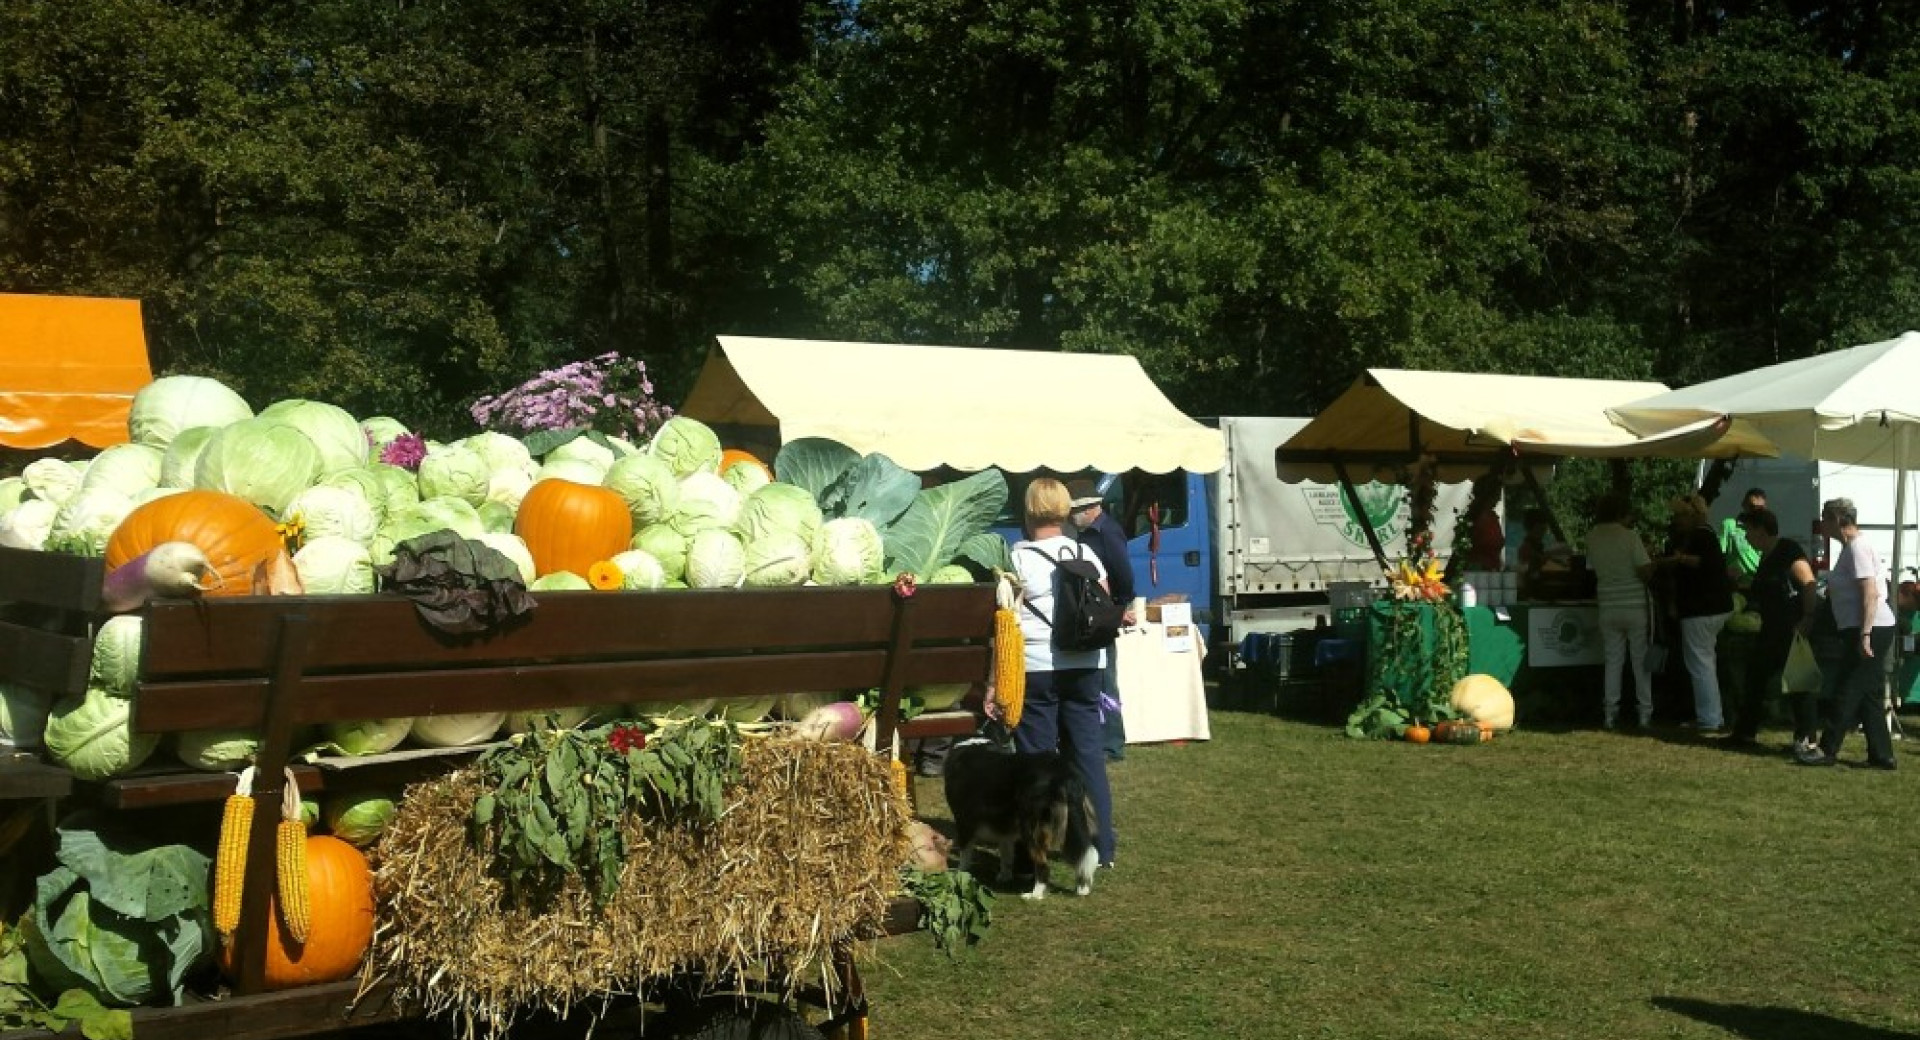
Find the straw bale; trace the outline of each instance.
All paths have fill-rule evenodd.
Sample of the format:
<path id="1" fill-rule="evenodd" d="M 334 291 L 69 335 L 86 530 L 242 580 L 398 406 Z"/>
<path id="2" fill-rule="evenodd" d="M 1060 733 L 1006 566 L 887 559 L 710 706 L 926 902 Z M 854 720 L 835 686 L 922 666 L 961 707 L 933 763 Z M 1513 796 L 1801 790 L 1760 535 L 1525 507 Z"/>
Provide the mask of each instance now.
<path id="1" fill-rule="evenodd" d="M 411 787 L 375 852 L 380 921 L 369 969 L 395 983 L 399 996 L 432 1014 L 452 1016 L 467 1035 L 501 1035 L 518 1016 L 535 1007 L 561 1014 L 621 994 L 641 993 L 690 971 L 737 987 L 756 977 L 788 990 L 809 981 L 834 990 L 833 947 L 880 936 L 890 900 L 899 889 L 899 868 L 910 855 L 910 807 L 890 781 L 886 761 L 856 745 L 782 737 L 749 740 L 740 781 L 728 791 L 728 806 L 719 823 L 703 828 L 669 825 L 631 815 L 625 825 L 630 848 L 618 892 L 602 911 L 594 906 L 588 887 L 572 877 L 546 906 L 510 902 L 503 878 L 468 838 L 467 817 L 482 784 L 472 768 Z"/>

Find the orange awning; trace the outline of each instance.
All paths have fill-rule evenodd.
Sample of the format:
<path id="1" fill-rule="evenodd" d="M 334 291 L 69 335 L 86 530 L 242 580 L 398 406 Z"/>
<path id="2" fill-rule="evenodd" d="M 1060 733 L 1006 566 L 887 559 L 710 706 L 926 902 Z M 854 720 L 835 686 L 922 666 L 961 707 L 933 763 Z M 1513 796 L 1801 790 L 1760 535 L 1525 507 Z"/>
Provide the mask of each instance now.
<path id="1" fill-rule="evenodd" d="M 152 381 L 139 300 L 0 293 L 0 446 L 21 449 L 46 448 L 72 439 L 99 448 L 128 441 L 128 415 L 133 394 Z"/>

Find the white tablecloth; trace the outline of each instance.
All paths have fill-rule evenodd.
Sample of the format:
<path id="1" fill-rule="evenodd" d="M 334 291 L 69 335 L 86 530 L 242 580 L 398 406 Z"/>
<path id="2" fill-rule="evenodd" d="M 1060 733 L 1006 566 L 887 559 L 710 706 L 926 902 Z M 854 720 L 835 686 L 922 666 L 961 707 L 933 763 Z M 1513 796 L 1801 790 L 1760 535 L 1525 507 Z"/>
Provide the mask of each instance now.
<path id="1" fill-rule="evenodd" d="M 1201 667 L 1204 647 L 1196 637 L 1191 652 L 1167 651 L 1163 625 L 1146 623 L 1120 633 L 1115 646 L 1114 683 L 1123 707 L 1127 743 L 1132 744 L 1211 739 Z"/>

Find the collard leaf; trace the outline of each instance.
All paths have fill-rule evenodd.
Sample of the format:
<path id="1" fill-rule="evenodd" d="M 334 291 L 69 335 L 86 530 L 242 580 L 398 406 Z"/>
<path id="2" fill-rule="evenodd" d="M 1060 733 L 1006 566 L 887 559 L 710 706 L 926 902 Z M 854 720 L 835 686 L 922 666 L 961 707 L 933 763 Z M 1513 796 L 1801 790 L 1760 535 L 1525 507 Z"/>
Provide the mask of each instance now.
<path id="1" fill-rule="evenodd" d="M 990 571 L 1012 571 L 1010 549 L 1005 538 L 991 530 L 976 533 L 963 541 L 957 553 L 958 557 L 974 563 Z"/>
<path id="2" fill-rule="evenodd" d="M 823 438 L 800 438 L 784 444 L 775 457 L 774 468 L 781 482 L 798 486 L 806 490 L 819 502 L 829 487 L 860 459 L 859 453 L 843 444 Z"/>
<path id="3" fill-rule="evenodd" d="M 918 476 L 900 467 L 883 454 L 875 453 L 865 456 L 841 474 L 819 498 L 823 516 L 828 520 L 846 517 L 860 517 L 868 520 L 883 531 L 911 507 L 920 491 L 920 480 Z"/>
<path id="4" fill-rule="evenodd" d="M 139 921 L 158 922 L 208 905 L 210 859 L 196 850 L 181 844 L 156 844 L 131 832 L 88 826 L 99 821 L 99 817 L 83 817 L 60 827 L 57 858 L 86 880 L 93 899 L 110 910 Z"/>
<path id="5" fill-rule="evenodd" d="M 521 439 L 530 454 L 536 458 L 544 456 L 561 446 L 587 434 L 589 430 L 585 427 L 568 427 L 559 429 L 545 430 L 529 433 Z"/>
<path id="6" fill-rule="evenodd" d="M 1003 473 L 989 468 L 954 482 L 918 491 L 908 509 L 890 526 L 883 529 L 888 571 L 911 571 L 924 576 L 951 562 L 970 538 L 987 531 L 1006 503 L 1008 489 Z"/>

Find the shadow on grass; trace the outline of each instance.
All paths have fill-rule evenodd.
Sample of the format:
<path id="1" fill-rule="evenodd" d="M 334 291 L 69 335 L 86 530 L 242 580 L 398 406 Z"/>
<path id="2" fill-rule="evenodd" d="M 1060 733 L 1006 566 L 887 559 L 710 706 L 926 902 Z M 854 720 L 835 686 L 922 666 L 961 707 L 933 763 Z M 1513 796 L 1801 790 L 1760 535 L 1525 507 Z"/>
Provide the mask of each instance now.
<path id="1" fill-rule="evenodd" d="M 1750 1040 L 1806 1040 L 1813 1037 L 1822 1040 L 1916 1040 L 1916 1035 L 1841 1020 L 1827 1015 L 1787 1008 L 1719 1003 L 1680 997 L 1654 997 L 1651 1002 L 1654 1006 L 1725 1030 L 1732 1035 Z"/>

